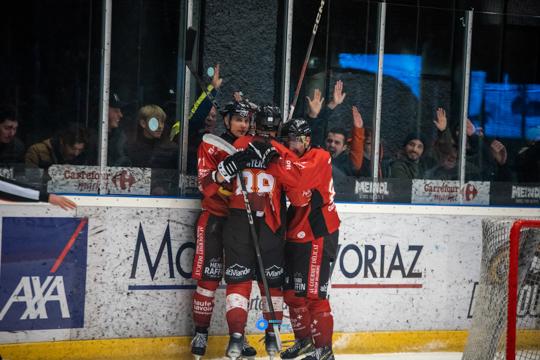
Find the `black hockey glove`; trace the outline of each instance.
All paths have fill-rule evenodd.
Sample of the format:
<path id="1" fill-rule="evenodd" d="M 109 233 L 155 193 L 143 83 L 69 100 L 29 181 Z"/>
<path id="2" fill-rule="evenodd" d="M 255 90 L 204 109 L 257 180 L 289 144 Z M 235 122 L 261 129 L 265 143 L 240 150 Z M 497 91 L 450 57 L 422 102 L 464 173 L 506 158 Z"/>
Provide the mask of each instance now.
<path id="1" fill-rule="evenodd" d="M 279 154 L 275 148 L 268 142 L 255 141 L 249 144 L 249 145 L 257 157 L 262 163 L 264 167 L 267 167 L 271 160 L 275 157 L 279 156 Z"/>
<path id="2" fill-rule="evenodd" d="M 237 173 L 245 169 L 250 161 L 255 158 L 253 151 L 248 150 L 237 152 L 229 156 L 219 163 L 217 168 L 219 173 L 223 176 L 226 182 L 230 182 L 235 177 Z"/>

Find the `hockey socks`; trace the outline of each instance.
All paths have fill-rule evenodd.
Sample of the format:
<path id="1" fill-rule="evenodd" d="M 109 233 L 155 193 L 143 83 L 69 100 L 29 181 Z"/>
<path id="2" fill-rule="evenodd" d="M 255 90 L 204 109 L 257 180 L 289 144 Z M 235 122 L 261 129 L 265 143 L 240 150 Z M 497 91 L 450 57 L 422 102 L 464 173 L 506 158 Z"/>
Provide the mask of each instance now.
<path id="1" fill-rule="evenodd" d="M 197 284 L 197 288 L 193 296 L 192 306 L 193 318 L 195 327 L 199 329 L 207 329 L 210 325 L 211 318 L 214 306 L 214 295 L 219 283 L 218 281 L 209 281 L 199 280 Z"/>
<path id="2" fill-rule="evenodd" d="M 328 300 L 308 300 L 308 307 L 311 314 L 311 328 L 313 340 L 316 348 L 321 348 L 327 346 L 332 347 L 333 323 L 333 318 Z"/>
<path id="3" fill-rule="evenodd" d="M 268 303 L 265 294 L 263 285 L 259 281 L 259 287 L 261 295 L 261 303 L 263 311 L 263 315 L 264 319 L 268 321 L 268 327 L 266 328 L 266 332 L 274 332 L 274 325 L 280 326 L 283 318 L 283 293 L 281 288 L 271 288 L 269 289 L 273 307 L 274 309 L 276 320 L 276 324 L 272 319 L 272 315 L 269 309 Z"/>
<path id="4" fill-rule="evenodd" d="M 229 334 L 237 333 L 244 334 L 244 330 L 247 322 L 249 297 L 250 297 L 252 283 L 249 281 L 227 285 L 226 310 L 226 317 L 229 329 Z"/>
<path id="5" fill-rule="evenodd" d="M 291 323 L 296 339 L 302 339 L 311 338 L 311 331 L 310 327 L 311 323 L 311 317 L 307 306 L 307 302 L 306 298 L 302 297 L 297 297 L 294 290 L 286 290 L 284 293 L 285 303 L 289 306 L 290 319 Z"/>

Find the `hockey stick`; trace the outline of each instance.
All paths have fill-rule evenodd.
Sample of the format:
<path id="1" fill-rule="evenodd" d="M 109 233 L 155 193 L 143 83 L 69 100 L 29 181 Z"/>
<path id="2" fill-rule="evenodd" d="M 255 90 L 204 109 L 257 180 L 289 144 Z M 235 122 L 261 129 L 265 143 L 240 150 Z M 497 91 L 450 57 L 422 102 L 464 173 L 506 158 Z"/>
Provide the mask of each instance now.
<path id="1" fill-rule="evenodd" d="M 321 1 L 316 17 L 308 47 L 297 85 L 295 91 L 293 99 L 291 103 L 289 113 L 287 118 L 285 122 L 287 122 L 291 120 L 294 112 L 299 95 L 309 60 L 318 28 L 320 20 L 321 19 L 325 1 L 321 0 Z"/>
<path id="2" fill-rule="evenodd" d="M 221 150 L 225 151 L 227 154 L 231 155 L 237 152 L 238 150 L 231 144 L 222 138 L 216 135 L 208 133 L 207 133 L 203 135 L 202 141 L 209 144 L 214 146 Z"/>
<path id="3" fill-rule="evenodd" d="M 186 35 L 186 43 L 185 62 L 186 66 L 196 80 L 198 84 L 201 89 L 216 108 L 216 109 L 220 109 L 215 99 L 207 89 L 207 86 L 204 81 L 195 70 L 193 67 L 193 51 L 195 46 L 195 42 L 197 34 L 197 31 L 191 27 L 188 27 Z"/>
<path id="4" fill-rule="evenodd" d="M 336 253 L 336 257 L 332 263 L 330 267 L 328 284 L 327 293 L 327 294 L 326 298 L 329 299 L 330 297 L 330 293 L 332 277 L 336 263 L 337 263 L 339 252 L 341 245 L 342 244 L 338 244 L 337 246 Z"/>
<path id="5" fill-rule="evenodd" d="M 240 184 L 247 215 L 249 224 L 251 237 L 254 245 L 257 259 L 257 262 L 263 285 L 265 296 L 272 319 L 274 332 L 276 336 L 276 340 L 278 351 L 281 351 L 281 340 L 277 319 L 271 297 L 263 263 L 258 236 L 256 232 L 247 190 L 245 183 L 239 172 L 237 175 L 237 180 Z M 205 134 L 202 141 L 212 145 L 232 155 L 238 151 L 234 146 L 218 136 L 211 134 Z"/>

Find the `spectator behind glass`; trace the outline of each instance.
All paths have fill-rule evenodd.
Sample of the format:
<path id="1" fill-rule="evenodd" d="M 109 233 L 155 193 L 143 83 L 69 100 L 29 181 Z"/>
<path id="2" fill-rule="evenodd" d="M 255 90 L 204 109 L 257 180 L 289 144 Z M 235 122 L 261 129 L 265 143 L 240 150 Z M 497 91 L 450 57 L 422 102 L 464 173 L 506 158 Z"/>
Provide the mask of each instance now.
<path id="1" fill-rule="evenodd" d="M 314 90 L 313 98 L 306 97 L 308 108 L 307 118 L 311 126 L 313 135 L 312 140 L 314 145 L 322 146 L 331 153 L 332 159 L 333 177 L 336 182 L 340 182 L 347 177 L 357 177 L 363 161 L 363 148 L 364 136 L 363 121 L 358 109 L 353 105 L 352 110 L 353 123 L 352 132 L 351 150 L 349 150 L 347 139 L 347 133 L 345 129 L 337 127 L 331 129 L 324 138 L 323 134 L 332 111 L 343 102 L 347 94 L 343 92 L 343 83 L 340 79 L 334 86 L 332 101 L 323 109 L 324 100 L 319 89 Z"/>
<path id="2" fill-rule="evenodd" d="M 328 152 L 330 152 L 332 159 L 332 164 L 334 176 L 338 170 L 342 175 L 349 176 L 356 176 L 357 172 L 353 167 L 353 164 L 349 155 L 346 131 L 342 128 L 336 128 L 329 130 L 326 140 L 326 148 Z"/>
<path id="3" fill-rule="evenodd" d="M 175 169 L 178 165 L 178 147 L 168 140 L 166 136 L 162 136 L 166 119 L 166 115 L 162 108 L 156 105 L 146 105 L 139 109 L 137 116 L 138 129 L 136 142 L 132 143 L 129 147 L 129 155 L 132 166 L 139 167 L 170 169 Z"/>
<path id="4" fill-rule="evenodd" d="M 467 119 L 466 126 L 466 180 L 501 181 L 509 181 L 512 177 L 507 164 L 507 151 L 505 146 L 499 140 L 492 140 L 488 146 L 488 141 L 484 136 L 481 128 L 476 129 L 470 119 Z M 451 157 L 453 153 L 452 146 L 455 150 L 459 141 L 459 128 L 451 131 L 448 126 L 448 122 L 445 110 L 442 108 L 438 108 L 436 114 L 436 119 L 434 123 L 438 130 L 438 136 L 434 148 L 434 156 L 438 161 L 440 166 Z M 457 181 L 457 167 L 456 169 L 456 175 L 451 178 Z"/>
<path id="5" fill-rule="evenodd" d="M 215 64 L 214 71 L 211 84 L 207 87 L 206 92 L 202 92 L 197 100 L 192 106 L 189 117 L 188 144 L 187 173 L 192 174 L 197 174 L 197 151 L 199 146 L 202 141 L 202 137 L 207 133 L 211 133 L 216 129 L 217 115 L 217 110 L 212 101 L 208 96 L 207 91 L 213 99 L 217 96 L 218 90 L 221 87 L 223 80 L 220 76 L 220 64 Z M 169 138 L 173 142 L 178 143 L 181 129 L 181 125 L 178 120 L 173 126 L 170 133 Z"/>
<path id="6" fill-rule="evenodd" d="M 119 97 L 116 93 L 112 93 L 109 100 L 108 123 L 108 142 L 107 165 L 110 166 L 126 166 L 130 165 L 130 160 L 126 153 L 127 151 L 127 138 L 124 131 L 119 126 L 123 117 L 122 108 L 126 106 L 126 102 L 121 101 Z"/>
<path id="7" fill-rule="evenodd" d="M 77 124 L 71 124 L 65 129 L 61 130 L 58 134 L 39 143 L 33 144 L 27 151 L 25 157 L 25 164 L 29 167 L 37 167 L 46 169 L 53 164 L 62 164 L 83 165 L 87 164 L 86 150 L 88 142 L 88 135 L 86 129 L 81 127 Z"/>
<path id="8" fill-rule="evenodd" d="M 398 155 L 397 159 L 390 164 L 389 178 L 412 179 L 419 179 L 423 178 L 426 170 L 426 166 L 423 160 L 425 149 L 427 144 L 423 136 L 412 133 L 405 138 L 402 150 Z"/>
<path id="9" fill-rule="evenodd" d="M 425 172 L 425 178 L 429 179 L 446 180 L 459 180 L 458 175 L 458 153 L 457 148 L 454 144 L 446 142 L 436 142 L 434 146 L 434 152 L 438 160 L 438 165 L 430 169 Z M 475 165 L 468 161 L 466 163 L 466 180 L 477 181 L 481 180 L 481 171 Z"/>
<path id="10" fill-rule="evenodd" d="M 324 147 L 326 136 L 325 131 L 327 127 L 329 119 L 333 110 L 342 103 L 346 97 L 346 93 L 343 92 L 343 83 L 340 79 L 334 86 L 332 100 L 323 108 L 324 98 L 323 99 L 319 88 L 314 90 L 313 99 L 306 95 L 306 99 L 308 108 L 307 119 L 312 129 L 312 145 Z"/>
<path id="11" fill-rule="evenodd" d="M 11 165 L 24 163 L 25 146 L 16 136 L 18 125 L 18 120 L 15 111 L 12 107 L 5 105 L 0 105 L 0 167 L 5 166 L 7 167 Z"/>
<path id="12" fill-rule="evenodd" d="M 516 162 L 518 181 L 521 182 L 540 182 L 540 140 L 536 140 L 520 150 L 517 156 Z"/>

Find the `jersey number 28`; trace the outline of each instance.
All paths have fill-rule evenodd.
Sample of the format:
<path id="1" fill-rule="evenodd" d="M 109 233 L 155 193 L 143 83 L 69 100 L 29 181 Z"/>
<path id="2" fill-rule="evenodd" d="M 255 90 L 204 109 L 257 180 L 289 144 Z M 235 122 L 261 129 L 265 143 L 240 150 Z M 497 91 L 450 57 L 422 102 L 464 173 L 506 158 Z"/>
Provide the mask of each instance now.
<path id="1" fill-rule="evenodd" d="M 250 170 L 244 170 L 242 173 L 243 180 L 246 185 L 246 189 L 248 193 L 271 193 L 273 189 L 275 184 L 275 180 L 273 176 L 264 172 L 254 172 Z M 237 184 L 235 194 L 240 195 L 241 193 L 241 188 L 240 184 Z"/>

